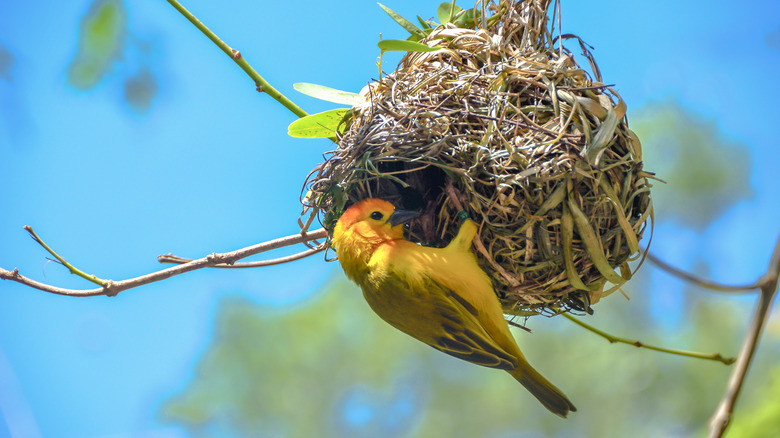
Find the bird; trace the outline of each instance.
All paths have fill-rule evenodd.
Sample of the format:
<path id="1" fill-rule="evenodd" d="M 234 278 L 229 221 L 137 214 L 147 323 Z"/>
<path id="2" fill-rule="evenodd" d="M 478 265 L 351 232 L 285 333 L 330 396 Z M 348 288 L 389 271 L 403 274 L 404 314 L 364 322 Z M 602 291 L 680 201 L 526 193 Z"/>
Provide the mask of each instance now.
<path id="1" fill-rule="evenodd" d="M 400 331 L 446 354 L 483 366 L 507 371 L 551 412 L 563 418 L 577 409 L 563 392 L 546 379 L 528 363 L 512 335 L 490 278 L 479 265 L 471 247 L 478 230 L 477 225 L 466 214 L 457 234 L 446 247 L 438 248 L 423 246 L 404 239 L 404 224 L 417 217 L 419 212 L 397 209 L 389 201 L 368 197 L 348 207 L 337 221 L 332 233 L 331 244 L 347 277 L 359 285 L 368 304 L 379 317 Z"/>

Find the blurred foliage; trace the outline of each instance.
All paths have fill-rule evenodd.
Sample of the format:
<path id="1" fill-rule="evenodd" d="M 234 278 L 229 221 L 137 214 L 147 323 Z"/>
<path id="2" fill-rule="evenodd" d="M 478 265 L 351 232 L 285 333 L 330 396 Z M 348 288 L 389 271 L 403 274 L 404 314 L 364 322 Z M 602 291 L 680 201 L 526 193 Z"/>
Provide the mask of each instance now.
<path id="1" fill-rule="evenodd" d="M 148 68 L 143 68 L 136 74 L 126 79 L 124 86 L 124 97 L 129 106 L 137 112 L 143 113 L 149 110 L 154 98 L 157 94 L 158 90 L 157 80 Z"/>
<path id="2" fill-rule="evenodd" d="M 419 408 L 414 404 L 426 396 L 420 370 L 406 368 L 408 359 L 421 350 L 405 343 L 403 337 L 366 322 L 367 307 L 356 300 L 339 301 L 335 293 L 294 312 L 259 308 L 239 299 L 223 302 L 218 316 L 214 344 L 202 359 L 193 385 L 164 408 L 165 415 L 188 426 L 196 436 L 298 436 L 302 437 L 321 436 L 324 427 L 334 436 L 366 436 L 370 430 L 386 430 L 388 437 L 403 435 L 413 424 L 412 412 Z M 343 410 L 345 415 L 333 415 L 332 410 Z M 380 408 L 385 415 L 375 415 Z"/>
<path id="3" fill-rule="evenodd" d="M 154 63 L 150 61 L 156 44 L 133 36 L 128 25 L 127 10 L 122 0 L 94 0 L 81 20 L 78 42 L 78 49 L 67 70 L 67 81 L 72 87 L 84 91 L 93 89 L 107 78 L 113 68 L 123 81 L 122 97 L 130 109 L 137 113 L 147 113 L 159 91 L 158 80 L 151 67 Z"/>
<path id="4" fill-rule="evenodd" d="M 220 307 L 214 338 L 197 365 L 196 373 L 185 389 L 166 403 L 162 410 L 163 418 L 183 426 L 189 436 L 286 437 L 521 437 L 566 436 L 599 437 L 640 436 L 691 436 L 705 423 L 719 399 L 730 369 L 720 363 L 682 358 L 624 346 L 614 346 L 560 318 L 532 318 L 534 334 L 515 333 L 530 361 L 568 394 L 580 410 L 565 421 L 550 414 L 507 374 L 452 359 L 394 330 L 372 313 L 355 285 L 339 280 L 325 291 L 295 309 L 262 308 L 238 297 L 224 301 Z M 641 316 L 647 295 L 629 291 L 634 298 L 630 303 L 616 295 L 598 304 L 596 324 L 615 333 L 666 346 L 735 354 L 742 332 L 741 322 L 750 311 L 719 300 L 701 299 L 686 326 L 668 337 L 661 334 Z M 780 352 L 772 341 L 763 351 L 771 357 Z"/>
<path id="5" fill-rule="evenodd" d="M 726 139 L 715 123 L 704 119 L 672 102 L 664 102 L 647 105 L 631 116 L 631 126 L 642 141 L 643 159 L 648 170 L 656 172 L 657 176 L 668 183 L 655 183 L 653 190 L 656 217 L 660 220 L 672 220 L 684 226 L 697 229 L 705 228 L 722 213 L 739 201 L 752 197 L 753 192 L 748 180 L 751 164 L 750 151 L 746 146 Z"/>
<path id="6" fill-rule="evenodd" d="M 0 78 L 10 82 L 12 79 L 12 70 L 14 65 L 15 59 L 14 55 L 7 48 L 0 44 Z"/>
<path id="7" fill-rule="evenodd" d="M 780 368 L 775 368 L 765 381 L 761 399 L 755 401 L 749 406 L 739 410 L 737 420 L 729 432 L 731 436 L 738 437 L 765 438 L 775 438 L 780 430 Z"/>
<path id="8" fill-rule="evenodd" d="M 126 11 L 123 3 L 119 0 L 95 0 L 81 20 L 78 51 L 68 69 L 68 83 L 78 89 L 86 90 L 96 86 L 112 65 L 113 61 L 119 58 L 123 40 L 126 30 Z"/>

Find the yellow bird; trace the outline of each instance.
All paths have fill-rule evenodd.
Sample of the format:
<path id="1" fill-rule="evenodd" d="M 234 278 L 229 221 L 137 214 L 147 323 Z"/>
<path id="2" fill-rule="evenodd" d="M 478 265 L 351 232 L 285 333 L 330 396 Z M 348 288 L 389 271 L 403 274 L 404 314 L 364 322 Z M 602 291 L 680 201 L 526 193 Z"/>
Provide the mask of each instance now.
<path id="1" fill-rule="evenodd" d="M 405 333 L 449 355 L 480 365 L 507 371 L 552 412 L 564 418 L 576 408 L 562 392 L 540 374 L 527 362 L 513 338 L 490 279 L 479 266 L 471 247 L 478 228 L 472 220 L 466 220 L 453 240 L 444 248 L 434 248 L 417 245 L 404 239 L 402 224 L 418 216 L 417 212 L 398 210 L 389 202 L 372 198 L 356 203 L 345 211 L 334 228 L 332 242 L 340 263 L 347 276 L 360 286 L 369 305 L 386 322 Z"/>

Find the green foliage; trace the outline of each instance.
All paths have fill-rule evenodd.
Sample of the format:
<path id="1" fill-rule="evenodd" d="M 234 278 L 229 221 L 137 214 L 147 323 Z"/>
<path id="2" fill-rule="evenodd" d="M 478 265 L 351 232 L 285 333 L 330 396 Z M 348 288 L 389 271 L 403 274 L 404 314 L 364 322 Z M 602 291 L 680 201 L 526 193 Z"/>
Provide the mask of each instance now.
<path id="1" fill-rule="evenodd" d="M 353 106 L 358 105 L 366 101 L 365 99 L 357 93 L 348 92 L 320 85 L 308 83 L 294 83 L 293 88 L 303 94 L 322 100 L 330 102 Z"/>
<path id="2" fill-rule="evenodd" d="M 423 30 L 419 28 L 411 22 L 387 7 L 379 3 L 377 4 L 395 21 L 411 34 L 415 41 L 423 38 L 426 34 Z"/>
<path id="3" fill-rule="evenodd" d="M 463 10 L 463 9 L 454 4 L 448 3 L 442 3 L 437 9 L 437 16 L 440 22 L 443 23 L 451 22 L 454 17 Z"/>
<path id="4" fill-rule="evenodd" d="M 81 19 L 77 50 L 67 69 L 67 81 L 70 86 L 83 91 L 94 89 L 114 68 L 122 80 L 122 95 L 129 108 L 138 113 L 144 113 L 148 111 L 158 93 L 158 81 L 152 70 L 149 58 L 152 45 L 143 41 L 139 38 L 125 38 L 127 31 L 127 12 L 124 2 L 120 0 L 93 0 L 88 10 Z"/>
<path id="5" fill-rule="evenodd" d="M 332 138 L 339 132 L 345 118 L 351 114 L 351 109 L 341 108 L 326 111 L 301 118 L 291 123 L 288 127 L 288 135 L 298 138 Z"/>
<path id="6" fill-rule="evenodd" d="M 767 378 L 763 376 L 753 376 L 755 378 L 764 380 L 762 397 L 747 407 L 738 407 L 736 420 L 728 432 L 729 436 L 739 437 L 762 438 L 772 438 L 776 437 L 780 428 L 780 368 L 776 368 Z"/>
<path id="7" fill-rule="evenodd" d="M 238 299 L 223 302 L 217 320 L 218 328 L 212 345 L 200 362 L 196 377 L 188 389 L 164 406 L 164 416 L 188 427 L 192 436 L 210 436 L 202 428 L 217 424 L 214 436 L 274 436 L 297 437 L 332 436 L 383 436 L 369 433 L 382 427 L 391 428 L 388 437 L 405 435 L 416 420 L 415 415 L 399 409 L 394 416 L 395 425 L 384 424 L 378 415 L 367 419 L 358 400 L 367 398 L 387 410 L 395 405 L 414 404 L 421 389 L 404 383 L 410 379 L 420 378 L 419 373 L 406 367 L 408 361 L 418 357 L 425 346 L 405 342 L 404 336 L 378 322 L 353 286 L 341 282 L 333 286 L 332 292 L 294 312 L 267 310 Z"/>
<path id="8" fill-rule="evenodd" d="M 68 82 L 77 89 L 90 89 L 94 87 L 108 70 L 115 59 L 119 56 L 126 25 L 126 10 L 121 0 L 96 0 L 82 19 L 80 29 L 78 51 L 68 69 Z"/>
<path id="9" fill-rule="evenodd" d="M 424 44 L 413 41 L 403 40 L 382 40 L 378 42 L 378 47 L 383 51 L 396 51 L 419 52 L 432 52 L 440 49 L 436 47 L 431 47 Z"/>
<path id="10" fill-rule="evenodd" d="M 335 109 L 307 116 L 293 122 L 288 128 L 288 134 L 293 137 L 302 138 L 329 138 L 334 139 L 346 117 L 352 113 L 345 109 Z M 440 49 L 417 42 L 433 30 L 432 24 L 417 17 L 424 29 L 421 29 L 389 8 L 379 3 L 380 7 L 392 18 L 411 34 L 409 40 L 382 40 L 378 42 L 380 56 L 378 64 L 380 77 L 383 54 L 388 51 L 423 52 L 432 52 Z M 321 85 L 306 83 L 296 83 L 293 88 L 302 93 L 326 101 L 353 106 L 363 103 L 365 99 L 358 94 L 335 89 Z"/>
<path id="11" fill-rule="evenodd" d="M 187 387 L 163 406 L 163 417 L 184 427 L 188 436 L 383 437 L 579 436 L 584 437 L 651 436 L 691 436 L 705 424 L 724 387 L 730 368 L 719 363 L 682 358 L 621 345 L 613 345 L 561 318 L 532 318 L 529 325 L 535 333 L 515 332 L 519 342 L 531 363 L 567 393 L 580 410 L 564 421 L 550 414 L 506 373 L 469 364 L 444 355 L 391 328 L 372 313 L 355 285 L 340 280 L 310 301 L 292 310 L 268 309 L 237 298 L 223 302 L 218 313 L 216 331 Z M 598 304 L 596 315 L 586 320 L 616 334 L 666 346 L 734 354 L 741 336 L 741 322 L 751 311 L 722 299 L 697 302 L 696 317 L 673 333 L 665 335 L 644 314 L 649 296 L 628 289 L 633 301 L 624 300 L 618 294 Z M 779 333 L 767 333 L 765 356 L 776 357 L 778 348 L 772 346 Z M 748 395 L 764 386 L 759 382 L 745 388 Z M 764 372 L 767 364 L 756 363 L 757 372 Z"/>
<path id="12" fill-rule="evenodd" d="M 472 8 L 465 10 L 457 6 L 452 3 L 442 3 L 437 10 L 437 16 L 442 24 L 450 22 L 456 26 L 462 28 L 475 28 L 481 17 L 481 12 Z"/>
<path id="13" fill-rule="evenodd" d="M 669 219 L 691 228 L 703 228 L 710 224 L 714 219 L 736 203 L 751 197 L 753 192 L 748 180 L 751 164 L 750 152 L 745 145 L 726 139 L 713 122 L 709 122 L 671 102 L 665 102 L 648 106 L 631 118 L 632 128 L 642 141 L 646 168 L 654 172 L 669 184 L 658 183 L 654 186 L 653 193 L 656 215 L 660 220 Z"/>
<path id="14" fill-rule="evenodd" d="M 458 6 L 454 2 L 449 2 L 441 3 L 437 10 L 437 17 L 440 23 L 453 23 L 456 27 L 465 28 L 475 28 L 477 23 L 481 16 L 481 13 L 472 9 L 465 10 Z M 441 24 L 428 20 L 423 20 L 421 17 L 417 16 L 418 21 L 423 28 L 418 27 L 413 23 L 387 7 L 379 3 L 379 5 L 390 17 L 410 33 L 408 41 L 418 41 L 430 34 L 433 29 Z"/>

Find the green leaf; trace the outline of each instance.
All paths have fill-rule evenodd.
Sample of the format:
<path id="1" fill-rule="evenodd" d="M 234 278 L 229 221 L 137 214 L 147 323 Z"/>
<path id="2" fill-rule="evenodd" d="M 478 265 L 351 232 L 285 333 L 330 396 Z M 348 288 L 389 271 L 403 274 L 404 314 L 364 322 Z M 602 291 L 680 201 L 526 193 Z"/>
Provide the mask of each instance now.
<path id="1" fill-rule="evenodd" d="M 417 17 L 418 21 L 421 25 L 423 29 L 423 31 L 428 31 L 433 29 L 433 28 L 430 23 L 429 23 L 423 19 L 418 15 Z"/>
<path id="2" fill-rule="evenodd" d="M 340 108 L 306 116 L 291 123 L 288 127 L 288 135 L 297 138 L 328 138 L 334 136 L 345 117 L 352 109 Z"/>
<path id="3" fill-rule="evenodd" d="M 380 3 L 378 4 L 389 16 L 406 30 L 412 34 L 421 34 L 423 31 L 411 22 L 390 9 Z"/>
<path id="4" fill-rule="evenodd" d="M 439 50 L 441 49 L 438 47 L 430 47 L 424 44 L 412 41 L 402 40 L 383 40 L 378 42 L 378 47 L 383 51 L 398 51 L 421 52 L 431 52 Z"/>
<path id="5" fill-rule="evenodd" d="M 78 51 L 68 67 L 67 77 L 69 85 L 81 90 L 86 90 L 94 88 L 110 69 L 114 61 L 120 58 L 120 53 L 126 30 L 127 13 L 123 2 L 119 0 L 94 0 L 88 11 L 81 20 L 78 44 Z"/>
<path id="6" fill-rule="evenodd" d="M 356 93 L 348 92 L 316 84 L 306 83 L 295 83 L 293 86 L 295 90 L 303 94 L 322 100 L 330 102 L 353 106 L 361 104 L 365 102 L 365 98 Z"/>
<path id="7" fill-rule="evenodd" d="M 475 13 L 474 9 L 468 9 L 461 13 L 458 13 L 457 16 L 453 19 L 453 23 L 458 27 L 463 28 L 475 28 L 477 23 L 481 18 L 481 11 L 477 10 L 475 19 Z"/>
<path id="8" fill-rule="evenodd" d="M 453 21 L 457 14 L 463 10 L 463 9 L 458 6 L 451 3 L 442 3 L 437 10 L 437 16 L 442 24 Z"/>

